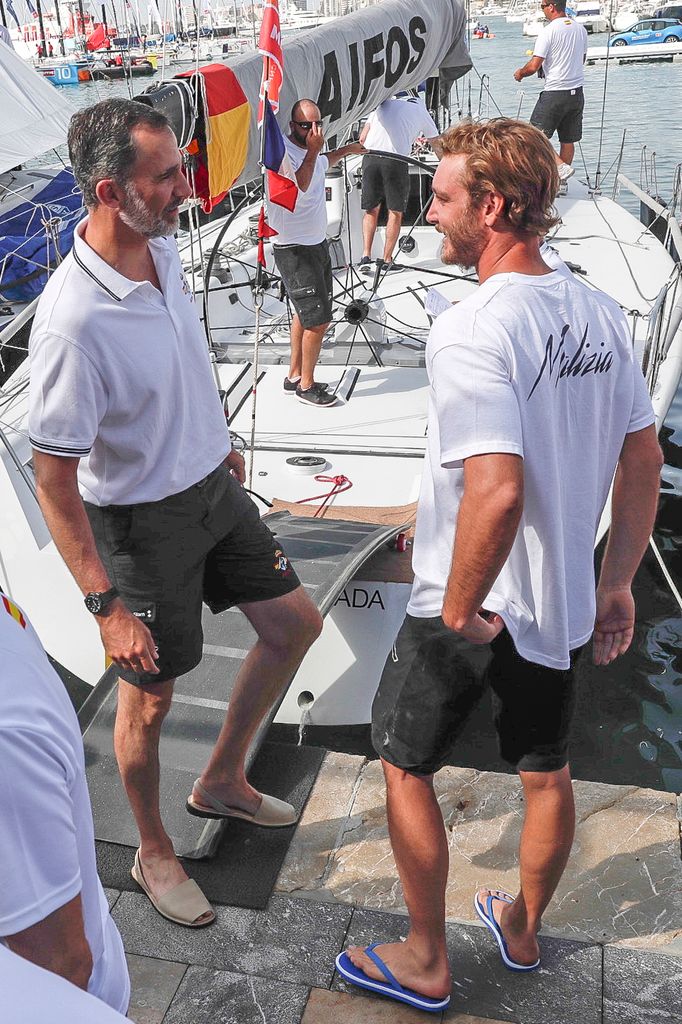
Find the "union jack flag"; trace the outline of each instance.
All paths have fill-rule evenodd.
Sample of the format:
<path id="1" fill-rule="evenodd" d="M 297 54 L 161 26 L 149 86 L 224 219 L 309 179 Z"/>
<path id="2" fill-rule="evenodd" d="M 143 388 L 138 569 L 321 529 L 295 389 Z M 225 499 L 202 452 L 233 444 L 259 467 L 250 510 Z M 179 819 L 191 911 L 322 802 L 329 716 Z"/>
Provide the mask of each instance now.
<path id="1" fill-rule="evenodd" d="M 278 0 L 265 0 L 263 7 L 263 15 L 260 32 L 258 50 L 263 56 L 264 60 L 259 102 L 258 117 L 258 124 L 262 124 L 264 113 L 264 106 L 263 102 L 266 90 L 270 104 L 274 113 L 279 112 L 279 94 L 283 79 L 283 61 Z"/>
<path id="2" fill-rule="evenodd" d="M 20 28 L 20 23 L 13 5 L 13 0 L 6 0 L 6 4 L 7 10 L 14 20 L 18 28 Z"/>
<path id="3" fill-rule="evenodd" d="M 29 11 L 33 18 L 38 18 L 38 13 L 31 0 L 26 0 L 26 5 Z"/>

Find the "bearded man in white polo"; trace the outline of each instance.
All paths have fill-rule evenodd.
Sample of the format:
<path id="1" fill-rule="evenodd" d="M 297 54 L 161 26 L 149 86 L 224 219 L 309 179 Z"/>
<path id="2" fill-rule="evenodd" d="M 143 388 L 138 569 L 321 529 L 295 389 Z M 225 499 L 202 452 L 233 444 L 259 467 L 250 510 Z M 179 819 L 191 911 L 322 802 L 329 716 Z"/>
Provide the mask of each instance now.
<path id="1" fill-rule="evenodd" d="M 209 903 L 178 861 L 160 816 L 158 743 L 162 724 L 170 706 L 175 678 L 197 666 L 202 656 L 201 602 L 215 613 L 238 605 L 259 635 L 237 677 L 226 719 L 208 764 L 186 802 L 190 813 L 212 818 L 233 816 L 264 826 L 282 826 L 296 821 L 292 806 L 257 792 L 246 780 L 243 761 L 258 724 L 292 676 L 321 627 L 321 619 L 286 557 L 275 557 L 276 544 L 244 489 L 244 459 L 231 448 L 229 431 L 213 377 L 205 338 L 173 239 L 180 206 L 190 194 L 176 142 L 165 116 L 135 101 L 114 98 L 74 114 L 69 131 L 69 155 L 89 214 L 76 230 L 73 250 L 49 281 L 40 301 L 31 336 L 30 430 L 39 499 L 52 536 L 98 624 L 106 653 L 118 666 L 120 680 L 114 744 L 121 774 L 141 837 L 132 874 L 160 913 L 175 922 L 196 928 L 215 920 Z"/>

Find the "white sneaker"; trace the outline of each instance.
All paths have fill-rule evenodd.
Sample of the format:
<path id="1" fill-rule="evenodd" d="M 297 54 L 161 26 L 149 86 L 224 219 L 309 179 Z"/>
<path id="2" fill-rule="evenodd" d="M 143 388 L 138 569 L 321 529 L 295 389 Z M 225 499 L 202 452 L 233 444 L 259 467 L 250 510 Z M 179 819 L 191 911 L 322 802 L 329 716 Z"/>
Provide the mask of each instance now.
<path id="1" fill-rule="evenodd" d="M 572 165 L 565 163 L 559 163 L 558 166 L 558 173 L 561 181 L 565 181 L 575 174 L 575 170 Z"/>

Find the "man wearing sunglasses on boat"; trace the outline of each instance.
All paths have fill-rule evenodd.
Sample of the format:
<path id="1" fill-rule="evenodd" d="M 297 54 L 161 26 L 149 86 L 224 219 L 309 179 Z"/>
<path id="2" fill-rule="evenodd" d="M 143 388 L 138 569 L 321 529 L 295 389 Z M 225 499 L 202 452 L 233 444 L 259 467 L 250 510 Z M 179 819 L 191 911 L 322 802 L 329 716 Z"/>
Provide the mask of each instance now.
<path id="1" fill-rule="evenodd" d="M 351 143 L 330 152 L 322 153 L 325 141 L 320 110 L 311 99 L 301 99 L 292 107 L 289 136 L 285 140 L 286 149 L 296 176 L 299 192 L 294 212 L 272 203 L 268 206 L 268 224 L 278 233 L 273 248 L 275 261 L 294 311 L 291 324 L 291 348 L 289 374 L 284 381 L 284 391 L 297 397 L 301 402 L 319 408 L 329 408 L 337 402 L 335 396 L 329 393 L 325 384 L 315 382 L 314 373 L 324 335 L 332 318 L 332 266 L 326 234 L 327 222 L 325 187 L 325 173 L 347 156 L 366 152 L 360 143 Z"/>
<path id="2" fill-rule="evenodd" d="M 559 153 L 556 157 L 560 179 L 565 180 L 574 174 L 573 162 L 576 143 L 582 138 L 584 63 L 587 51 L 587 32 L 584 26 L 566 15 L 566 0 L 542 0 L 540 5 L 549 24 L 542 28 L 537 38 L 532 58 L 513 74 L 517 82 L 535 74 L 543 75 L 545 86 L 531 115 L 530 122 L 551 138 L 557 131 L 560 145 Z"/>
<path id="3" fill-rule="evenodd" d="M 633 578 L 648 543 L 656 513 L 662 461 L 652 406 L 622 310 L 610 297 L 545 264 L 539 243 L 557 221 L 553 206 L 559 183 L 553 151 L 544 134 L 524 122 L 501 118 L 485 123 L 463 122 L 442 135 L 443 155 L 433 180 L 433 200 L 426 219 L 443 235 L 443 262 L 476 269 L 481 287 L 434 320 L 425 352 L 429 381 L 428 442 L 418 506 L 413 555 L 415 579 L 405 619 L 383 673 L 373 705 L 371 734 L 386 777 L 389 832 L 411 924 L 406 942 L 354 947 L 339 955 L 336 966 L 347 981 L 424 1010 L 440 1012 L 448 1005 L 451 983 L 445 931 L 445 895 L 448 878 L 448 840 L 433 783 L 434 773 L 456 757 L 458 739 L 483 695 L 490 694 L 501 756 L 520 775 L 525 813 L 519 853 L 520 888 L 516 896 L 490 886 L 474 894 L 474 911 L 492 934 L 505 967 L 523 974 L 541 965 L 537 932 L 567 863 L 573 841 L 575 813 L 568 754 L 575 694 L 574 665 L 591 637 L 594 664 L 607 665 L 628 650 L 634 632 Z M 610 532 L 595 588 L 594 544 L 612 482 Z"/>

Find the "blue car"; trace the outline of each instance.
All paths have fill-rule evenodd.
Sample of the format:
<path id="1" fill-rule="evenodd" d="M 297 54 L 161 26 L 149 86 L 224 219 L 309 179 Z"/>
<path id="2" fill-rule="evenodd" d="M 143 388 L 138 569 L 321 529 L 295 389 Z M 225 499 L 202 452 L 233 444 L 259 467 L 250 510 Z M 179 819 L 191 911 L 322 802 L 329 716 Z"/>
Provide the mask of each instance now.
<path id="1" fill-rule="evenodd" d="M 682 43 L 682 21 L 662 18 L 658 19 L 648 19 L 637 22 L 630 30 L 611 36 L 610 46 L 622 46 L 640 44 L 673 43 Z"/>

